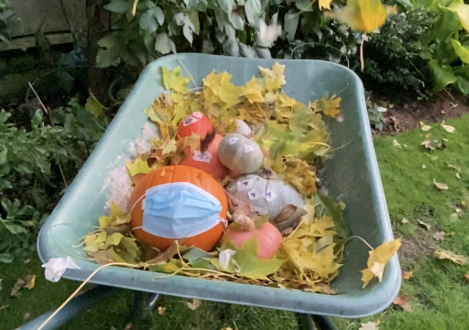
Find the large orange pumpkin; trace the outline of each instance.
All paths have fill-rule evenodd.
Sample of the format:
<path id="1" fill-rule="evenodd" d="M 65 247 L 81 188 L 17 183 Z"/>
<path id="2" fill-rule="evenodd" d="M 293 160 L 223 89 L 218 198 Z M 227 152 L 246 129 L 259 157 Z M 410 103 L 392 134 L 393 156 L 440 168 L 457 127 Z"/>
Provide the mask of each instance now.
<path id="1" fill-rule="evenodd" d="M 183 138 L 192 135 L 193 133 L 199 135 L 203 140 L 207 134 L 213 130 L 213 127 L 207 116 L 200 112 L 194 112 L 187 116 L 179 123 L 178 127 L 177 138 Z"/>
<path id="2" fill-rule="evenodd" d="M 128 204 L 132 206 L 132 214 L 131 228 L 138 228 L 131 231 L 137 239 L 143 243 L 155 247 L 161 251 L 163 251 L 170 247 L 174 240 L 155 236 L 142 230 L 141 226 L 143 221 L 142 197 L 148 189 L 158 185 L 179 182 L 188 182 L 206 191 L 220 201 L 222 209 L 219 214 L 221 218 L 226 219 L 228 206 L 227 199 L 224 189 L 218 182 L 209 175 L 203 171 L 189 166 L 179 165 L 175 166 L 168 166 L 157 169 L 145 175 L 135 187 Z M 185 246 L 194 246 L 205 251 L 211 251 L 224 232 L 223 223 L 219 224 L 205 232 L 195 236 L 186 238 L 182 244 Z M 181 209 L 185 206 L 181 204 Z"/>
<path id="3" fill-rule="evenodd" d="M 213 176 L 216 180 L 220 180 L 224 178 L 226 173 L 226 168 L 220 160 L 218 156 L 218 148 L 220 143 L 223 139 L 223 137 L 217 134 L 216 134 L 214 138 L 209 145 L 206 151 L 203 153 L 200 152 L 200 147 L 192 154 L 189 146 L 185 148 L 186 158 L 182 159 L 178 164 L 183 165 L 194 167 L 199 169 Z"/>

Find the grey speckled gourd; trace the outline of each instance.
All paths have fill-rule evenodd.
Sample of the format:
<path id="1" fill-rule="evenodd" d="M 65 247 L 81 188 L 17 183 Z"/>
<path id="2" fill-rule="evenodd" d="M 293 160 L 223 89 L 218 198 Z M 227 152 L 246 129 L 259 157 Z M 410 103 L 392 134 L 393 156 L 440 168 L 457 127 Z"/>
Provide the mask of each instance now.
<path id="1" fill-rule="evenodd" d="M 230 183 L 226 189 L 229 195 L 243 203 L 251 204 L 251 210 L 258 208 L 259 214 L 268 214 L 271 222 L 281 231 L 292 226 L 298 222 L 303 211 L 304 200 L 301 195 L 297 192 L 295 188 L 286 183 L 282 180 L 278 179 L 266 179 L 255 174 L 249 174 L 241 177 Z M 298 209 L 287 221 L 282 224 L 278 225 L 272 222 L 272 221 L 282 210 L 288 204 L 296 205 Z M 230 202 L 230 212 L 235 212 L 232 205 Z"/>
<path id="2" fill-rule="evenodd" d="M 262 150 L 256 142 L 240 134 L 234 133 L 226 135 L 220 143 L 218 150 L 218 155 L 221 162 L 229 169 L 239 174 L 248 174 L 257 171 L 262 165 L 264 156 Z"/>

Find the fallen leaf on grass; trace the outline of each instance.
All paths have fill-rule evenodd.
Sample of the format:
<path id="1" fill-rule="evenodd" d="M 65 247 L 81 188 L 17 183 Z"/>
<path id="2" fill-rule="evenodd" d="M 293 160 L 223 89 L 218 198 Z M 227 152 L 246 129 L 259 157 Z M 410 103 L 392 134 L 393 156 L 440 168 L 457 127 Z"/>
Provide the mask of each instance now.
<path id="1" fill-rule="evenodd" d="M 418 220 L 418 224 L 419 224 L 424 227 L 428 230 L 430 230 L 432 226 L 422 221 Z"/>
<path id="2" fill-rule="evenodd" d="M 422 167 L 422 169 L 426 169 L 426 165 L 423 164 Z"/>
<path id="3" fill-rule="evenodd" d="M 402 147 L 396 139 L 393 139 L 392 144 L 393 146 L 399 149 L 403 148 Z"/>
<path id="4" fill-rule="evenodd" d="M 402 278 L 406 280 L 409 280 L 413 275 L 413 271 L 403 271 L 402 274 Z"/>
<path id="5" fill-rule="evenodd" d="M 363 273 L 362 280 L 364 282 L 363 287 L 364 289 L 372 279 L 376 276 L 381 282 L 384 271 L 386 265 L 397 251 L 402 243 L 400 238 L 390 242 L 386 242 L 376 248 L 375 250 L 369 251 L 369 257 L 367 263 L 367 269 L 360 271 Z"/>
<path id="6" fill-rule="evenodd" d="M 4 305 L 0 306 L 0 311 L 7 309 L 9 306 L 10 305 Z"/>
<path id="7" fill-rule="evenodd" d="M 420 144 L 423 145 L 426 149 L 435 150 L 435 149 L 432 145 L 432 141 L 428 140 L 425 141 L 424 141 Z"/>
<path id="8" fill-rule="evenodd" d="M 377 330 L 379 329 L 378 324 L 379 326 L 379 321 L 375 322 L 372 322 L 362 323 L 360 328 L 358 329 L 361 330 Z"/>
<path id="9" fill-rule="evenodd" d="M 455 222 L 459 220 L 459 216 L 458 213 L 454 213 L 450 215 L 450 218 L 451 222 Z"/>
<path id="10" fill-rule="evenodd" d="M 460 174 L 459 176 L 459 172 L 458 172 L 455 174 L 456 178 L 461 179 Z"/>
<path id="11" fill-rule="evenodd" d="M 405 218 L 404 217 L 401 221 L 402 224 L 405 224 L 410 223 L 408 222 L 410 221 Z"/>
<path id="12" fill-rule="evenodd" d="M 166 308 L 161 306 L 159 306 L 158 309 L 158 313 L 160 316 L 164 316 L 166 312 Z"/>
<path id="13" fill-rule="evenodd" d="M 469 272 L 467 273 L 466 273 L 464 277 L 465 277 L 465 279 L 469 281 Z"/>
<path id="14" fill-rule="evenodd" d="M 25 275 L 23 287 L 29 289 L 30 291 L 33 287 L 34 289 L 35 283 L 36 275 L 27 275 L 26 277 Z"/>
<path id="15" fill-rule="evenodd" d="M 30 259 L 27 259 L 23 261 L 25 262 L 23 263 L 28 264 L 30 261 Z"/>
<path id="16" fill-rule="evenodd" d="M 2 283 L 3 279 L 0 279 L 0 292 L 3 288 L 3 284 Z"/>
<path id="17" fill-rule="evenodd" d="M 187 306 L 192 310 L 195 310 L 200 307 L 201 303 L 201 301 L 199 299 L 195 298 L 191 300 L 193 301 L 191 302 L 187 302 Z"/>
<path id="18" fill-rule="evenodd" d="M 24 284 L 24 280 L 20 278 L 18 278 L 11 292 L 11 296 L 17 296 L 20 290 L 23 286 Z"/>
<path id="19" fill-rule="evenodd" d="M 438 241 L 440 241 L 444 240 L 446 233 L 443 231 L 439 231 L 441 232 L 436 232 L 433 236 L 434 239 Z"/>
<path id="20" fill-rule="evenodd" d="M 234 330 L 232 328 L 228 327 L 227 328 L 223 328 L 220 330 Z"/>
<path id="21" fill-rule="evenodd" d="M 465 265 L 469 263 L 469 259 L 466 256 L 458 255 L 450 251 L 446 250 L 435 250 L 434 255 L 440 259 L 446 259 L 450 260 L 455 263 L 461 265 Z"/>
<path id="22" fill-rule="evenodd" d="M 441 183 L 436 182 L 435 177 L 434 179 L 434 184 L 438 189 L 443 190 L 448 190 L 449 188 L 447 184 Z"/>
<path id="23" fill-rule="evenodd" d="M 455 132 L 455 128 L 452 126 L 444 124 L 441 124 L 442 127 L 449 133 L 453 134 Z"/>
<path id="24" fill-rule="evenodd" d="M 461 171 L 461 168 L 457 166 L 449 164 L 446 164 L 447 166 L 453 169 L 454 169 L 459 172 Z"/>
<path id="25" fill-rule="evenodd" d="M 425 124 L 424 122 L 420 121 L 420 126 L 422 131 L 429 131 L 431 128 L 431 126 Z"/>
<path id="26" fill-rule="evenodd" d="M 406 295 L 404 295 L 399 297 L 399 296 L 394 299 L 393 304 L 401 306 L 403 309 L 409 312 L 412 312 L 412 310 L 411 306 L 408 301 L 408 296 Z"/>
<path id="27" fill-rule="evenodd" d="M 128 323 L 127 325 L 126 323 L 124 330 L 128 330 L 132 329 L 132 323 Z"/>
<path id="28" fill-rule="evenodd" d="M 24 319 L 25 321 L 29 319 L 30 317 L 30 313 L 26 312 L 24 315 Z"/>

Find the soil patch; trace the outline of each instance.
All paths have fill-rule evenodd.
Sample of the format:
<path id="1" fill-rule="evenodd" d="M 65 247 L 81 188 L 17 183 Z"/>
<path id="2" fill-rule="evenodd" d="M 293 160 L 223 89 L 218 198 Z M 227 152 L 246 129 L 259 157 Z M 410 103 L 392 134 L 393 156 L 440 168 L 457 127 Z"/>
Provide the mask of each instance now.
<path id="1" fill-rule="evenodd" d="M 443 95 L 432 100 L 426 101 L 413 101 L 403 105 L 395 104 L 382 99 L 380 100 L 380 104 L 387 103 L 387 110 L 384 114 L 385 119 L 384 128 L 381 134 L 389 135 L 393 135 L 398 132 L 405 131 L 419 126 L 421 120 L 425 123 L 441 122 L 445 118 L 459 118 L 463 115 L 469 113 L 469 98 L 464 96 L 453 96 L 454 100 L 447 95 Z"/>

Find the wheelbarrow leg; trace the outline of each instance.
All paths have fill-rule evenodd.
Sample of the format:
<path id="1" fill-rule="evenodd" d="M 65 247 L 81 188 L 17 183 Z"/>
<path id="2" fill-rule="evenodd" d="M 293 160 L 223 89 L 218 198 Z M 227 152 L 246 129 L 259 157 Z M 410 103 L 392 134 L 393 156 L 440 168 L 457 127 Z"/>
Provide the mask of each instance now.
<path id="1" fill-rule="evenodd" d="M 301 314 L 297 314 L 297 318 L 300 330 L 338 330 L 338 329 L 329 317 L 325 316 L 305 314 Z"/>
<path id="2" fill-rule="evenodd" d="M 161 299 L 163 295 L 156 293 L 149 293 L 145 292 L 135 291 L 134 294 L 134 302 L 132 307 L 130 311 L 129 320 L 132 325 L 132 329 L 137 329 L 140 323 L 147 315 L 151 313 L 156 306 L 157 302 Z"/>
<path id="3" fill-rule="evenodd" d="M 92 305 L 97 303 L 117 292 L 118 290 L 114 288 L 106 286 L 96 286 L 73 299 L 58 312 L 41 330 L 54 330 L 67 323 L 79 313 L 86 309 L 90 309 Z M 17 330 L 37 330 L 50 315 L 57 309 L 53 309 L 48 312 L 32 320 L 16 329 Z"/>

